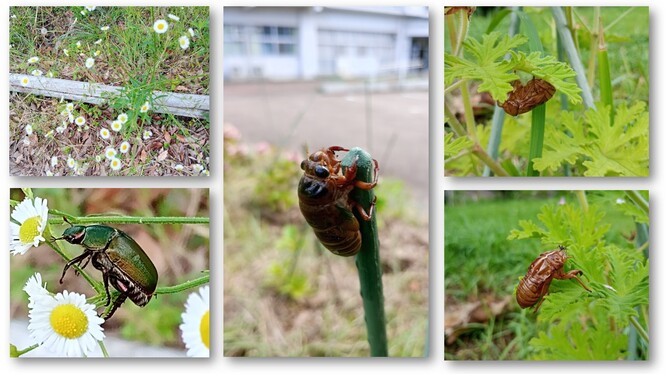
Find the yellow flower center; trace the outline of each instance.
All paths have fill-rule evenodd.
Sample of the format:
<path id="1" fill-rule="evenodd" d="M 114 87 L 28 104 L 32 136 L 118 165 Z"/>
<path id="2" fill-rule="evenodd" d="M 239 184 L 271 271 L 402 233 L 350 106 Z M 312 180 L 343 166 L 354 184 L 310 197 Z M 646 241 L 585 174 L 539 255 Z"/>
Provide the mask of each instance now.
<path id="1" fill-rule="evenodd" d="M 41 216 L 34 216 L 24 221 L 19 230 L 19 237 L 22 243 L 32 243 L 35 237 L 39 235 L 39 227 L 41 223 Z"/>
<path id="2" fill-rule="evenodd" d="M 54 308 L 50 316 L 50 323 L 55 332 L 61 336 L 70 339 L 75 339 L 80 337 L 87 331 L 88 325 L 88 319 L 84 312 L 76 306 L 72 304 L 62 304 Z"/>
<path id="3" fill-rule="evenodd" d="M 209 344 L 210 337 L 209 326 L 209 310 L 202 316 L 200 324 L 200 332 L 202 341 L 206 348 L 210 349 Z"/>
<path id="4" fill-rule="evenodd" d="M 164 29 L 164 25 L 163 23 L 159 23 L 157 26 L 158 29 L 160 30 Z"/>

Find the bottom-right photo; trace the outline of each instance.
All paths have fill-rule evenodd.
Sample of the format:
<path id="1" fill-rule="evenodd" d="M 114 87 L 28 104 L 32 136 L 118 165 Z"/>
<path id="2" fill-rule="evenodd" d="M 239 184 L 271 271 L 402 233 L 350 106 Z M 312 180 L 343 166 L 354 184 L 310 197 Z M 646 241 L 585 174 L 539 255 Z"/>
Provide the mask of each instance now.
<path id="1" fill-rule="evenodd" d="M 491 190 L 477 191 L 449 190 L 445 193 L 445 360 L 649 360 L 649 191 L 601 190 L 573 191 L 505 191 Z"/>

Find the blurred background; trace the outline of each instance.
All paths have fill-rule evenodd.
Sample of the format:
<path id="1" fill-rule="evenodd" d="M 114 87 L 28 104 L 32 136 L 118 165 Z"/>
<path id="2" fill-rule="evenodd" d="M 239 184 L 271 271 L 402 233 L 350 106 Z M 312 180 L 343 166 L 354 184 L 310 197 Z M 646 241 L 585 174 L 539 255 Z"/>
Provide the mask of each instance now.
<path id="1" fill-rule="evenodd" d="M 365 356 L 369 355 L 356 270 L 353 259 L 334 256 L 321 246 L 299 211 L 296 187 L 303 171 L 299 167 L 307 152 L 334 145 L 365 148 L 380 164 L 377 207 L 388 326 L 389 352 L 391 356 L 420 356 L 424 355 L 428 314 L 428 197 L 429 191 L 428 8 L 420 7 L 224 7 L 224 195 L 225 290 L 225 356 Z"/>
<path id="2" fill-rule="evenodd" d="M 209 198 L 207 189 L 33 189 L 34 196 L 47 199 L 49 210 L 55 209 L 76 216 L 103 215 L 125 215 L 137 217 L 192 216 L 209 217 Z M 137 307 L 128 299 L 103 326 L 106 337 L 104 341 L 111 357 L 185 356 L 185 349 L 179 328 L 186 298 L 199 287 L 178 293 L 155 295 L 144 308 Z M 124 231 L 138 243 L 155 265 L 159 274 L 158 287 L 171 286 L 200 277 L 202 271 L 210 269 L 209 252 L 209 225 L 147 225 L 109 225 Z M 46 244 L 42 243 L 40 247 L 32 248 L 24 255 L 11 256 L 10 262 L 11 300 L 10 308 L 11 322 L 10 342 L 22 350 L 32 344 L 27 330 L 28 316 L 28 295 L 22 290 L 26 282 L 36 271 L 40 273 L 50 292 L 55 293 L 65 290 L 81 293 L 89 297 L 94 295 L 94 289 L 80 276 L 75 276 L 72 268 L 63 279 L 63 284 L 58 283 L 66 262 Z M 70 259 L 82 253 L 82 247 L 60 241 Z M 10 195 L 11 200 L 23 201 L 24 195 L 20 189 L 12 189 Z M 102 280 L 101 272 L 90 265 L 85 270 L 97 280 Z M 43 349 L 37 349 L 24 356 L 49 357 L 49 352 Z M 53 225 L 51 227 L 53 236 L 59 236 L 69 225 Z"/>
<path id="3" fill-rule="evenodd" d="M 648 263 L 648 244 L 645 250 L 638 242 L 646 240 L 639 231 L 643 224 L 635 222 L 635 206 L 631 204 L 623 191 L 582 191 L 588 202 L 587 208 L 598 220 L 594 221 L 579 213 L 580 203 L 574 191 L 449 191 L 445 191 L 445 231 L 444 235 L 445 279 L 445 359 L 450 360 L 472 360 L 579 359 L 586 354 L 596 354 L 595 359 L 604 354 L 612 355 L 613 349 L 604 349 L 605 340 L 599 339 L 593 347 L 576 346 L 572 341 L 585 333 L 575 330 L 575 326 L 569 328 L 570 340 L 559 339 L 546 329 L 561 321 L 549 320 L 543 314 L 547 300 L 536 314 L 530 309 L 520 309 L 515 299 L 515 291 L 520 278 L 525 275 L 530 265 L 541 253 L 556 249 L 557 245 L 547 246 L 536 234 L 529 238 L 507 239 L 513 231 L 541 230 L 567 241 L 564 245 L 579 246 L 591 252 L 614 246 Z M 618 264 L 599 261 L 589 263 L 581 256 L 566 262 L 566 271 L 588 264 L 583 281 L 588 282 L 594 271 L 603 272 L 607 278 L 603 286 L 620 288 L 621 280 L 611 280 L 613 270 Z M 580 300 L 581 305 L 564 305 L 556 314 L 563 315 L 565 310 L 575 311 L 573 319 L 586 326 L 583 330 L 602 331 L 596 320 L 600 307 L 598 301 L 595 308 L 588 306 L 590 300 Z M 551 355 L 544 359 L 543 349 L 534 342 L 537 336 L 580 352 L 575 355 L 562 348 L 557 356 Z M 622 354 L 604 359 L 635 359 L 648 357 L 648 349 L 633 343 L 632 354 L 624 347 Z M 550 298 L 569 288 L 585 293 L 574 281 L 555 281 L 550 286 Z M 594 245 L 589 249 L 578 237 L 588 233 L 584 230 L 607 230 L 601 238 L 586 235 L 585 239 Z M 628 328 L 617 332 L 617 336 L 605 334 L 612 341 L 625 343 Z M 596 297 L 601 297 L 603 285 L 591 282 Z M 642 196 L 648 201 L 648 191 L 641 191 Z M 616 310 L 609 313 L 614 319 L 617 314 Z M 648 327 L 648 321 L 641 321 L 640 322 Z M 644 307 L 648 316 L 648 303 Z"/>

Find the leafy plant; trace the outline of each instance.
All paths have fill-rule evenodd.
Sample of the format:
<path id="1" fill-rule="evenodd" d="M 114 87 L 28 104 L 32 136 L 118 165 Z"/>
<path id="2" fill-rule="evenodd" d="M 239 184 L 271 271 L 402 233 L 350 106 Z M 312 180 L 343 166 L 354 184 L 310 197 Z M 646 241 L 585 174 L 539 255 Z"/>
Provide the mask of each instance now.
<path id="1" fill-rule="evenodd" d="M 507 239 L 539 238 L 544 245 L 551 247 L 561 244 L 566 246 L 570 258 L 567 265 L 583 271 L 584 279 L 594 291 L 590 294 L 574 282 L 555 281 L 551 283 L 550 291 L 538 312 L 537 323 L 538 335 L 530 341 L 534 359 L 575 359 L 579 360 L 618 359 L 626 358 L 628 353 L 628 339 L 630 328 L 638 332 L 644 359 L 647 355 L 648 344 L 649 262 L 642 252 L 629 245 L 608 244 L 605 239 L 611 226 L 604 222 L 605 212 L 602 206 L 590 205 L 585 209 L 585 199 L 581 207 L 568 204 L 562 206 L 546 205 L 538 216 L 539 222 L 519 221 L 520 229 L 513 229 Z"/>

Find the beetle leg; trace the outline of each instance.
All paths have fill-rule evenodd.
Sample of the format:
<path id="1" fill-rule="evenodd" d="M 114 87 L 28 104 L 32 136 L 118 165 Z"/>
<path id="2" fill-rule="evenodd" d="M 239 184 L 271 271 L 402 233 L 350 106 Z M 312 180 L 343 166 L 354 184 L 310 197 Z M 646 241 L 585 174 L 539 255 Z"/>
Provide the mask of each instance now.
<path id="1" fill-rule="evenodd" d="M 108 306 L 110 303 L 111 299 L 111 295 L 109 291 L 109 277 L 107 272 L 102 272 L 103 276 L 103 278 L 104 286 L 107 298 L 107 302 L 106 302 L 105 306 Z"/>
<path id="2" fill-rule="evenodd" d="M 536 313 L 543 302 L 545 298 L 544 296 L 541 296 L 540 300 L 538 302 L 535 307 L 533 312 L 534 314 Z"/>
<path id="3" fill-rule="evenodd" d="M 578 269 L 575 269 L 568 272 L 569 273 L 564 273 L 561 271 L 557 273 L 553 274 L 555 278 L 564 280 L 573 278 L 586 290 L 590 292 L 592 292 L 592 290 L 587 287 L 579 278 L 578 275 L 582 275 L 582 271 Z"/>
<path id="4" fill-rule="evenodd" d="M 115 300 L 112 306 L 109 311 L 110 312 L 107 312 L 103 318 L 105 319 L 103 320 L 108 320 L 115 312 L 122 303 L 126 300 L 127 296 L 127 295 L 121 293 Z"/>
<path id="5" fill-rule="evenodd" d="M 84 264 L 78 266 L 80 268 L 75 270 L 75 274 L 77 277 L 80 273 L 79 269 L 84 269 L 89 263 L 91 259 L 91 256 L 87 258 Z"/>
<path id="6" fill-rule="evenodd" d="M 363 220 L 368 221 L 370 220 L 373 214 L 373 213 L 377 198 L 374 195 L 374 198 L 370 206 L 369 212 L 366 212 L 361 204 L 354 200 L 350 200 L 350 203 L 352 206 L 359 213 Z"/>
<path id="7" fill-rule="evenodd" d="M 328 149 L 328 150 L 333 152 L 340 151 L 348 151 L 350 150 L 346 148 L 341 146 L 330 146 Z"/>
<path id="8" fill-rule="evenodd" d="M 66 272 L 70 266 L 80 263 L 88 257 L 92 255 L 86 248 L 82 254 L 67 262 L 63 270 L 62 275 L 59 282 L 62 284 Z M 89 258 L 88 261 L 89 263 Z"/>

